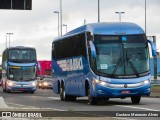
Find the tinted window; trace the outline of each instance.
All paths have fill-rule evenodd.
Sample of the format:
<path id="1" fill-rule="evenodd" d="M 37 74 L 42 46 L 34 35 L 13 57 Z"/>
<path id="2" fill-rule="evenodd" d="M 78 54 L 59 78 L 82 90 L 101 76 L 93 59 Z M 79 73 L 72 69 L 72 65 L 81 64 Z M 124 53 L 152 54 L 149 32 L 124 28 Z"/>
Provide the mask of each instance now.
<path id="1" fill-rule="evenodd" d="M 70 57 L 78 56 L 82 55 L 82 56 L 86 57 L 86 49 L 85 34 L 83 33 L 84 34 L 75 35 L 77 36 L 72 36 L 56 42 L 52 45 L 54 45 L 54 50 L 52 46 L 52 57 L 55 59 L 62 59 Z"/>

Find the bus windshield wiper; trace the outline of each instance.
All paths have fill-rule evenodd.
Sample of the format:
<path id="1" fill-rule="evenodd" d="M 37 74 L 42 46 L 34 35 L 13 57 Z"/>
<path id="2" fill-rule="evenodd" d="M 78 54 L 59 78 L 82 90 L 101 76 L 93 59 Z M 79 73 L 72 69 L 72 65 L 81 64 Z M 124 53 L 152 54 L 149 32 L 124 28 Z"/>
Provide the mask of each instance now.
<path id="1" fill-rule="evenodd" d="M 132 60 L 127 57 L 127 54 L 126 57 L 127 61 L 131 67 L 133 71 L 137 76 L 138 78 L 140 76 L 132 61 Z"/>
<path id="2" fill-rule="evenodd" d="M 113 71 L 111 76 L 114 76 L 116 72 L 119 67 L 122 60 L 121 61 L 121 56 L 118 60 L 118 62 L 117 62 L 115 67 Z"/>

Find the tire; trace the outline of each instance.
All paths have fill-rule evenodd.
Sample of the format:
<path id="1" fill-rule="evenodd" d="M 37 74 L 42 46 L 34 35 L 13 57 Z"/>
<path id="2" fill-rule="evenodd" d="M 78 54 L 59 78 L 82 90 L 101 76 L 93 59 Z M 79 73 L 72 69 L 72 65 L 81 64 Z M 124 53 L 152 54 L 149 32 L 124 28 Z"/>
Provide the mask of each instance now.
<path id="1" fill-rule="evenodd" d="M 70 101 L 76 101 L 76 98 L 78 97 L 70 95 L 68 97 Z"/>
<path id="2" fill-rule="evenodd" d="M 7 89 L 3 88 L 3 92 L 6 92 L 6 90 Z"/>
<path id="3" fill-rule="evenodd" d="M 2 84 L 3 92 L 6 92 L 6 86 L 5 88 Z"/>
<path id="4" fill-rule="evenodd" d="M 97 102 L 97 98 L 91 96 L 90 88 L 88 88 L 88 104 L 92 105 L 96 105 L 98 101 Z"/>
<path id="5" fill-rule="evenodd" d="M 10 90 L 6 90 L 6 93 L 11 93 L 11 91 Z"/>
<path id="6" fill-rule="evenodd" d="M 31 94 L 34 94 L 34 91 L 30 91 Z"/>
<path id="7" fill-rule="evenodd" d="M 109 101 L 109 98 L 105 98 L 106 101 Z"/>
<path id="8" fill-rule="evenodd" d="M 141 99 L 141 96 L 133 96 L 135 97 L 131 97 L 132 104 L 139 104 Z"/>
<path id="9" fill-rule="evenodd" d="M 61 87 L 60 90 L 60 100 L 63 101 L 64 100 L 63 95 L 63 87 Z"/>
<path id="10" fill-rule="evenodd" d="M 63 85 L 60 90 L 60 98 L 62 102 L 63 100 L 66 101 L 70 100 L 70 96 L 68 95 L 66 95 L 65 89 Z"/>

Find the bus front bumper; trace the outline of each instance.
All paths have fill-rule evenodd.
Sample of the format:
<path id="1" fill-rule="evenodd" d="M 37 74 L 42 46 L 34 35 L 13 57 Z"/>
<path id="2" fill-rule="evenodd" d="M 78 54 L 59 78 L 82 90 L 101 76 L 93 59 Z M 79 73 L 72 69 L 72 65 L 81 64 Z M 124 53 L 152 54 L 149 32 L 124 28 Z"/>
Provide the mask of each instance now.
<path id="1" fill-rule="evenodd" d="M 139 87 L 131 88 L 126 88 L 128 87 L 124 88 L 126 87 L 122 88 L 112 88 L 103 86 L 97 85 L 93 87 L 93 94 L 91 94 L 95 97 L 101 97 L 116 98 L 130 97 L 135 96 L 149 96 L 151 91 L 151 90 L 150 86 L 151 87 L 150 83 L 147 84 Z"/>
<path id="2" fill-rule="evenodd" d="M 12 86 L 14 87 L 9 86 L 5 89 L 8 91 L 36 91 L 36 87 L 18 87 Z"/>

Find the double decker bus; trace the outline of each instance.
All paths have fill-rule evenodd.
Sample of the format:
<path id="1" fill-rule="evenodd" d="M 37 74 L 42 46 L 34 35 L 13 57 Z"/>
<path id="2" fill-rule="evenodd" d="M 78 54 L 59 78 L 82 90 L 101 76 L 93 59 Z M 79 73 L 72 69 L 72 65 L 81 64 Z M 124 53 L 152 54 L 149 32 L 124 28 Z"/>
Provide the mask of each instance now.
<path id="1" fill-rule="evenodd" d="M 36 91 L 36 75 L 37 63 L 36 52 L 35 48 L 20 46 L 16 46 L 18 47 L 10 47 L 5 49 L 3 53 L 2 60 L 2 84 L 3 92 L 20 91 L 27 91 L 31 93 L 35 93 L 33 92 Z"/>
<path id="2" fill-rule="evenodd" d="M 147 40 L 146 36 L 142 28 L 136 24 L 127 22 L 110 22 L 108 23 L 94 23 L 85 25 L 75 29 L 63 36 L 54 40 L 52 44 L 52 74 L 54 82 L 53 83 L 53 90 L 56 94 L 60 94 L 60 99 L 65 101 L 70 100 L 74 100 L 78 97 L 88 96 L 89 104 L 97 104 L 98 101 L 103 99 L 105 100 L 109 100 L 109 98 L 125 98 L 130 97 L 133 104 L 140 104 L 141 96 L 146 95 L 146 96 L 150 95 L 151 87 L 150 81 L 149 48 L 148 42 L 150 43 L 152 50 L 152 55 L 156 57 L 156 49 L 154 43 L 151 41 Z"/>

